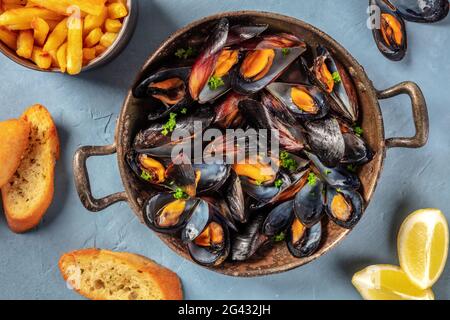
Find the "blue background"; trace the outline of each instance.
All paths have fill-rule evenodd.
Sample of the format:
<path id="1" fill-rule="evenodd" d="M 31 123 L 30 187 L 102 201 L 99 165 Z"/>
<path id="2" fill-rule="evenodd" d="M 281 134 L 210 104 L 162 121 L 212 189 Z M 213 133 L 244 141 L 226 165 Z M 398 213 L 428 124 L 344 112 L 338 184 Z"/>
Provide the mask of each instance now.
<path id="1" fill-rule="evenodd" d="M 356 299 L 361 298 L 350 283 L 353 273 L 371 264 L 381 263 L 398 264 L 396 249 L 396 235 L 402 220 L 413 210 L 425 207 L 436 207 L 442 209 L 450 219 L 449 186 L 450 168 L 448 161 L 450 154 L 449 130 L 450 116 L 450 57 L 448 53 L 450 40 L 450 18 L 436 25 L 407 24 L 411 50 L 406 59 L 399 63 L 390 62 L 382 57 L 376 48 L 366 24 L 367 1 L 361 0 L 295 0 L 140 0 L 140 17 L 135 34 L 126 50 L 109 65 L 76 77 L 35 72 L 22 68 L 0 55 L 0 119 L 18 117 L 27 106 L 40 102 L 51 111 L 59 130 L 62 152 L 57 168 L 55 200 L 44 220 L 36 230 L 24 235 L 14 235 L 7 227 L 3 215 L 0 215 L 0 298 L 13 299 L 78 299 L 82 297 L 67 289 L 56 264 L 61 253 L 80 248 L 95 247 L 135 252 L 149 257 L 177 272 L 183 281 L 186 299 Z M 97 214 L 88 213 L 81 205 L 75 191 L 72 175 L 72 157 L 75 150 L 82 145 L 102 145 L 113 143 L 115 122 L 127 90 L 144 61 L 172 32 L 194 20 L 214 13 L 243 9 L 252 9 L 277 12 L 304 20 L 325 31 L 345 46 L 364 67 L 377 88 L 384 88 L 405 80 L 415 81 L 421 86 L 428 101 L 431 124 L 431 136 L 427 147 L 417 150 L 394 149 L 388 152 L 385 168 L 373 201 L 363 219 L 351 234 L 334 250 L 320 259 L 304 267 L 287 273 L 260 278 L 242 279 L 227 277 L 203 269 L 179 257 L 164 246 L 158 238 L 137 220 L 129 207 L 124 202 Z M 93 159 L 89 163 L 95 196 L 102 196 L 122 189 L 115 157 Z M 402 96 L 382 103 L 388 136 L 411 135 L 413 131 L 409 99 Z M 450 299 L 450 267 L 433 289 L 438 299 Z"/>

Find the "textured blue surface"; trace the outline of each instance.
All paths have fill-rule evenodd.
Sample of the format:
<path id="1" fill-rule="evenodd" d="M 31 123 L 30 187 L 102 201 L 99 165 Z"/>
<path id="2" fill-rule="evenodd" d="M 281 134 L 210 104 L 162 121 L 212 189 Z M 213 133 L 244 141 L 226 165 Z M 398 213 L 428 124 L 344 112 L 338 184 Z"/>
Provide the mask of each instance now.
<path id="1" fill-rule="evenodd" d="M 140 0 L 140 17 L 135 35 L 126 50 L 114 61 L 105 67 L 74 77 L 29 71 L 0 56 L 0 120 L 19 116 L 25 107 L 39 102 L 48 107 L 56 121 L 61 139 L 62 155 L 57 167 L 55 199 L 46 217 L 37 230 L 24 235 L 10 233 L 2 214 L 0 218 L 0 298 L 59 299 L 80 299 L 77 294 L 67 289 L 58 271 L 57 260 L 62 253 L 78 248 L 95 247 L 135 252 L 149 257 L 177 272 L 183 280 L 186 299 L 359 299 L 350 281 L 354 272 L 370 264 L 379 263 L 397 264 L 396 237 L 399 226 L 408 213 L 418 208 L 439 207 L 450 217 L 449 195 L 450 149 L 448 126 L 450 122 L 449 104 L 450 57 L 448 53 L 450 38 L 450 19 L 435 25 L 408 24 L 410 44 L 410 53 L 403 62 L 393 63 L 383 58 L 377 51 L 370 32 L 366 27 L 366 0 L 337 1 L 333 0 L 264 0 Z M 146 58 L 169 35 L 189 22 L 213 13 L 244 9 L 254 9 L 281 13 L 302 19 L 322 29 L 344 45 L 364 67 L 377 88 L 384 88 L 405 80 L 417 81 L 425 93 L 429 106 L 431 125 L 431 136 L 428 146 L 419 150 L 396 149 L 389 151 L 384 171 L 373 201 L 363 219 L 349 237 L 334 250 L 322 258 L 302 268 L 283 274 L 260 278 L 244 279 L 231 278 L 207 271 L 177 256 L 163 245 L 157 237 L 139 223 L 126 204 L 118 204 L 99 214 L 88 213 L 80 203 L 73 184 L 71 162 L 74 151 L 80 146 L 89 144 L 98 145 L 110 144 L 113 140 L 115 122 L 128 87 Z M 95 195 L 102 196 L 122 189 L 115 157 L 98 158 L 89 162 Z M 397 98 L 382 103 L 388 136 L 408 135 L 414 133 L 408 98 Z M 434 289 L 437 298 L 450 300 L 450 267 Z"/>

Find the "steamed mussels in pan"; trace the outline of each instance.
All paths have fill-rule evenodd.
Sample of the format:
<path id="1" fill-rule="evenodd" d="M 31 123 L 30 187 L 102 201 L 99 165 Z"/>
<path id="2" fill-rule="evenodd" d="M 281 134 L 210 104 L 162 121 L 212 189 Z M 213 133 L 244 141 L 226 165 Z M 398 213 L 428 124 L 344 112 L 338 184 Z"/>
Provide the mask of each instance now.
<path id="1" fill-rule="evenodd" d="M 383 55 L 394 61 L 402 60 L 406 54 L 407 50 L 407 36 L 405 20 L 414 22 L 425 23 L 432 23 L 437 22 L 445 18 L 449 12 L 449 4 L 448 0 L 369 0 L 369 5 L 373 8 L 378 8 L 373 12 L 377 15 L 371 22 L 377 24 L 373 30 L 373 35 L 378 48 Z"/>
<path id="2" fill-rule="evenodd" d="M 177 58 L 176 63 L 160 66 L 138 83 L 132 92 L 149 115 L 137 132 L 131 150 L 125 156 L 130 169 L 135 173 L 137 186 L 144 189 L 145 199 L 142 212 L 146 225 L 155 232 L 177 236 L 186 247 L 193 261 L 206 267 L 217 267 L 225 262 L 234 263 L 260 258 L 271 247 L 284 243 L 292 256 L 300 259 L 315 255 L 326 238 L 330 224 L 349 229 L 353 228 L 362 216 L 365 203 L 360 193 L 361 183 L 357 174 L 358 167 L 372 160 L 374 153 L 364 138 L 362 129 L 358 127 L 359 111 L 357 92 L 349 72 L 337 58 L 323 46 L 311 47 L 295 35 L 275 31 L 266 25 L 233 25 L 225 18 L 209 28 L 201 47 L 193 48 L 188 52 L 192 59 Z M 395 41 L 395 23 L 391 24 L 382 40 Z M 224 135 L 229 129 L 244 134 L 239 137 Z"/>

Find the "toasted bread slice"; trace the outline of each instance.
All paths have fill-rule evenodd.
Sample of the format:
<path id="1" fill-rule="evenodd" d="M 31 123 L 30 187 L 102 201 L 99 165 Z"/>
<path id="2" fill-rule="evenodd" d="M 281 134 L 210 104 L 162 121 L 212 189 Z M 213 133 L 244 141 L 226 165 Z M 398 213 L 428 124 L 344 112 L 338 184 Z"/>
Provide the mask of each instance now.
<path id="1" fill-rule="evenodd" d="M 136 254 L 115 252 L 105 250 L 93 249 L 84 249 L 64 254 L 59 261 L 59 267 L 63 277 L 77 292 L 86 297 L 93 300 L 179 300 L 183 299 L 183 295 L 180 280 L 175 273 L 165 268 L 146 258 Z"/>
<path id="2" fill-rule="evenodd" d="M 22 158 L 29 145 L 30 125 L 29 123 L 21 119 L 14 119 L 0 122 L 0 139 L 1 143 L 0 148 L 0 188 L 10 180 L 20 165 Z"/>
<path id="3" fill-rule="evenodd" d="M 2 193 L 3 205 L 9 227 L 15 232 L 20 233 L 25 232 L 35 227 L 41 220 L 51 203 L 53 198 L 54 188 L 54 169 L 56 160 L 59 158 L 59 141 L 55 125 L 49 112 L 42 105 L 34 105 L 25 111 L 21 118 L 25 122 L 29 123 L 31 129 L 29 141 L 29 145 L 19 167 L 14 175 L 2 189 Z"/>

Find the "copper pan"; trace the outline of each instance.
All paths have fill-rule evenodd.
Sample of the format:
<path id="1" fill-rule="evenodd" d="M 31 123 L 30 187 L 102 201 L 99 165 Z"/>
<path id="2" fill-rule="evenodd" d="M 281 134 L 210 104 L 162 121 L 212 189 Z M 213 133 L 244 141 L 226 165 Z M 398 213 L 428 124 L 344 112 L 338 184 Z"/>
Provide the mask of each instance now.
<path id="1" fill-rule="evenodd" d="M 151 55 L 137 77 L 139 79 L 162 61 L 168 52 L 172 52 L 176 48 L 184 47 L 185 39 L 211 27 L 218 19 L 226 17 L 233 23 L 265 23 L 278 30 L 295 34 L 312 45 L 321 44 L 327 46 L 330 50 L 348 69 L 356 85 L 359 97 L 362 117 L 362 124 L 367 142 L 376 153 L 374 160 L 362 168 L 360 175 L 363 187 L 362 193 L 368 205 L 371 200 L 382 170 L 387 149 L 400 147 L 405 148 L 419 148 L 426 144 L 429 131 L 429 123 L 425 99 L 419 87 L 413 82 L 404 82 L 385 90 L 376 90 L 363 68 L 342 46 L 325 33 L 306 23 L 297 19 L 272 13 L 249 11 L 239 11 L 214 15 L 195 22 L 179 30 L 163 43 L 157 51 Z M 143 221 L 141 210 L 145 198 L 140 187 L 140 183 L 131 172 L 125 161 L 125 155 L 130 148 L 133 138 L 142 125 L 142 119 L 146 119 L 146 112 L 129 92 L 124 103 L 117 124 L 115 142 L 108 146 L 88 146 L 80 148 L 76 153 L 74 159 L 74 171 L 76 187 L 83 205 L 90 211 L 98 212 L 117 202 L 127 201 L 139 219 Z M 223 266 L 211 269 L 227 275 L 244 277 L 259 276 L 283 272 L 303 265 L 323 255 L 337 245 L 350 232 L 331 223 L 326 226 L 326 234 L 320 249 L 315 255 L 304 259 L 296 259 L 290 255 L 284 244 L 277 245 L 269 251 L 253 260 L 240 263 L 227 262 Z M 118 164 L 125 191 L 98 200 L 92 196 L 86 162 L 89 157 L 110 155 L 117 153 Z M 416 133 L 414 137 L 386 139 L 379 100 L 391 98 L 406 93 L 411 99 Z M 188 254 L 181 242 L 177 239 L 169 236 L 159 235 L 163 242 L 183 258 L 190 259 Z"/>

